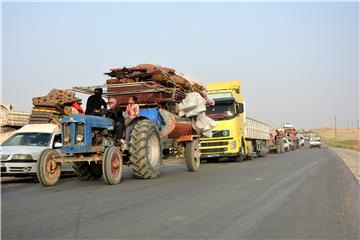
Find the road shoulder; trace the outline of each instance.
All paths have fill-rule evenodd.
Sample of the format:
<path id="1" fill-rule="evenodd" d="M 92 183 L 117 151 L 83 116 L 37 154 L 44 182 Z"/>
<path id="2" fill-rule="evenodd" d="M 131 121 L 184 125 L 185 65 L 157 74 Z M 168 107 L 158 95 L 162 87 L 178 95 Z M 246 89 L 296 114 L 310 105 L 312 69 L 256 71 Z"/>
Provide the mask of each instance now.
<path id="1" fill-rule="evenodd" d="M 338 148 L 328 147 L 332 150 L 343 160 L 345 164 L 350 170 L 357 180 L 360 185 L 360 172 L 359 168 L 360 162 L 360 154 L 359 152 L 354 150 L 341 148 Z"/>

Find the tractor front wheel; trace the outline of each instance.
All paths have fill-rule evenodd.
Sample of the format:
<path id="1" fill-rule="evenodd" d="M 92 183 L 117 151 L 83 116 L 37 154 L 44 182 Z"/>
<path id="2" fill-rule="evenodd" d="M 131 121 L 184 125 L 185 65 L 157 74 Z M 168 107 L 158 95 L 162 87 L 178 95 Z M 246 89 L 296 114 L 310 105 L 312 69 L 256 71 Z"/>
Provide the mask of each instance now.
<path id="1" fill-rule="evenodd" d="M 47 149 L 43 151 L 37 164 L 37 177 L 40 183 L 44 186 L 52 186 L 56 184 L 57 184 L 61 174 L 61 163 L 55 161 L 55 159 L 60 158 L 60 156 L 58 152 L 52 149 Z"/>
<path id="2" fill-rule="evenodd" d="M 106 148 L 104 155 L 104 158 L 102 163 L 102 167 L 103 175 L 105 182 L 110 185 L 114 185 L 119 183 L 121 181 L 122 177 L 122 170 L 123 166 L 122 155 L 120 151 L 117 147 L 113 146 Z"/>

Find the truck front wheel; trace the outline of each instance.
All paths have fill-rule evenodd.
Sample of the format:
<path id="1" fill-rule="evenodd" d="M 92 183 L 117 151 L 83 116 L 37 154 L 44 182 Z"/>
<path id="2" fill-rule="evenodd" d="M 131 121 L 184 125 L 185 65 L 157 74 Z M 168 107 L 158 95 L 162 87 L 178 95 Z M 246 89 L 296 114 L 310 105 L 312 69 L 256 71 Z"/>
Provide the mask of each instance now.
<path id="1" fill-rule="evenodd" d="M 104 179 L 107 184 L 112 185 L 118 184 L 121 180 L 122 176 L 122 168 L 123 166 L 122 155 L 120 151 L 117 147 L 113 146 L 106 148 L 104 155 L 104 158 L 102 163 L 102 167 L 103 175 Z"/>
<path id="2" fill-rule="evenodd" d="M 162 167 L 161 146 L 159 133 L 155 126 L 153 125 L 151 121 L 145 119 L 137 122 L 134 126 L 131 133 L 130 144 L 129 148 L 131 167 L 134 175 L 139 178 L 147 179 L 158 178 Z"/>
<path id="3" fill-rule="evenodd" d="M 193 140 L 192 142 L 188 142 L 186 143 L 185 152 L 185 159 L 188 170 L 193 172 L 198 170 L 200 165 L 200 156 L 199 141 L 197 140 Z"/>
<path id="4" fill-rule="evenodd" d="M 61 163 L 55 161 L 55 159 L 60 157 L 60 156 L 57 151 L 56 151 L 52 149 L 47 149 L 43 151 L 37 164 L 37 176 L 40 183 L 44 186 L 52 186 L 56 184 L 57 184 L 61 174 Z"/>

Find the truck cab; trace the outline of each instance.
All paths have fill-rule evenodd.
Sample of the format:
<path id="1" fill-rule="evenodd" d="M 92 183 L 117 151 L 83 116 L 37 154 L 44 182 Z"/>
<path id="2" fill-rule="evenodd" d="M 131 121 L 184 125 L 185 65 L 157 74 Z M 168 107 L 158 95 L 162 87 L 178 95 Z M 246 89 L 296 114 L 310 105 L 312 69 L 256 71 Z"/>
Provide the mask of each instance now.
<path id="1" fill-rule="evenodd" d="M 213 130 L 212 138 L 204 138 L 200 139 L 201 143 L 200 151 L 201 151 L 201 159 L 228 158 L 232 158 L 235 160 L 240 160 L 240 158 L 244 157 L 246 153 L 245 132 L 245 124 L 244 103 L 243 98 L 240 92 L 240 83 L 237 81 L 227 82 L 211 83 L 207 85 L 208 92 L 208 96 L 215 101 L 215 105 L 207 107 L 206 115 L 216 121 L 216 126 Z"/>

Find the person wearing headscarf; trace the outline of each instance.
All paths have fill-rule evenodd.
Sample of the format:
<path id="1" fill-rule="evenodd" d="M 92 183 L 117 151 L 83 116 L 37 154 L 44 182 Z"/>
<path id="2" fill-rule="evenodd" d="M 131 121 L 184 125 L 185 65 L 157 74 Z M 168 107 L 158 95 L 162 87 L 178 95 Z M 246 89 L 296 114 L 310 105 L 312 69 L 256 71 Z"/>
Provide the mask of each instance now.
<path id="1" fill-rule="evenodd" d="M 105 101 L 102 97 L 102 92 L 103 92 L 102 88 L 95 88 L 94 91 L 94 95 L 91 95 L 88 99 L 87 101 L 85 114 L 88 115 L 102 116 L 103 115 L 102 106 L 105 110 L 107 109 L 107 105 Z"/>

